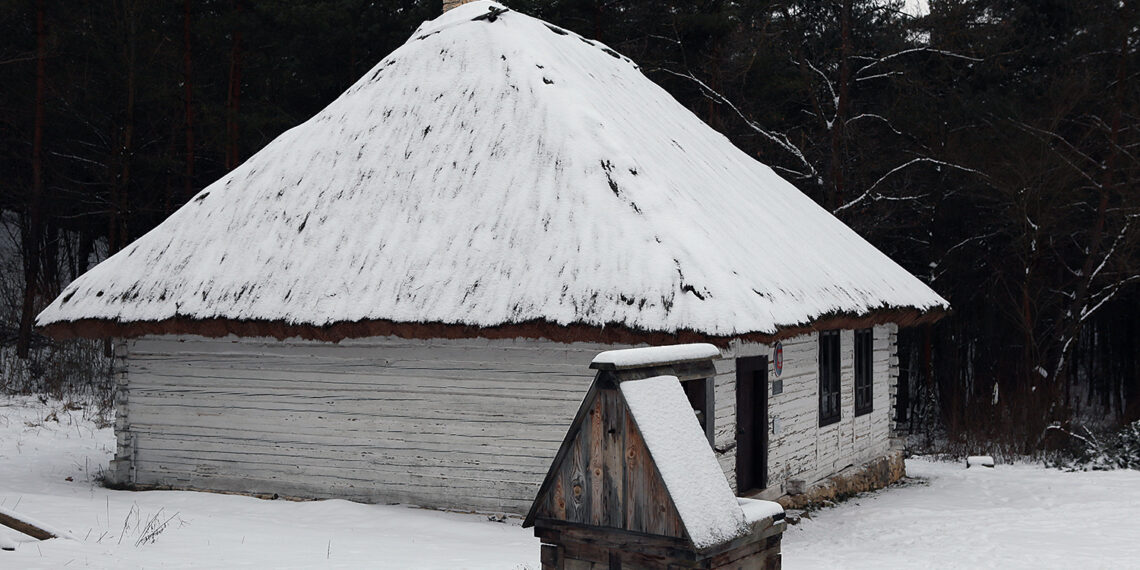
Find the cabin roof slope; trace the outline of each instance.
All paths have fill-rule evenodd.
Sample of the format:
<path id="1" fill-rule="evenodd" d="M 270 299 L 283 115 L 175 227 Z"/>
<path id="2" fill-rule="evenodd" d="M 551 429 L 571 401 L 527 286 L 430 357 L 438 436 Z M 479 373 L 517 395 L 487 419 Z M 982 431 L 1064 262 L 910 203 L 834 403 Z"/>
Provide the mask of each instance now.
<path id="1" fill-rule="evenodd" d="M 714 336 L 772 332 L 830 314 L 860 314 L 892 308 L 942 309 L 944 300 L 776 174 L 741 151 L 645 77 L 631 61 L 603 45 L 511 10 L 487 19 L 491 2 L 479 1 L 456 8 L 427 24 L 315 117 L 281 135 L 245 163 L 205 189 L 155 229 L 73 282 L 37 319 L 40 326 L 91 319 L 128 323 L 170 319 L 271 321 L 318 326 L 372 320 L 485 327 L 537 321 L 662 331 L 690 330 Z"/>

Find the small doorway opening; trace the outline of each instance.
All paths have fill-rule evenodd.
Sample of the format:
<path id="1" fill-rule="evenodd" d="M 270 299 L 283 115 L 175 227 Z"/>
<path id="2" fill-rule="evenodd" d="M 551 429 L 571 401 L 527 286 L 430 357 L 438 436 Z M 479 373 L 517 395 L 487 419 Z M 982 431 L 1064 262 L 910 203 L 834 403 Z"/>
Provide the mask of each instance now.
<path id="1" fill-rule="evenodd" d="M 736 362 L 736 392 L 737 442 L 736 473 L 738 494 L 741 495 L 766 488 L 767 484 L 768 434 L 767 393 L 768 387 L 767 378 L 768 360 L 766 356 L 738 358 Z"/>

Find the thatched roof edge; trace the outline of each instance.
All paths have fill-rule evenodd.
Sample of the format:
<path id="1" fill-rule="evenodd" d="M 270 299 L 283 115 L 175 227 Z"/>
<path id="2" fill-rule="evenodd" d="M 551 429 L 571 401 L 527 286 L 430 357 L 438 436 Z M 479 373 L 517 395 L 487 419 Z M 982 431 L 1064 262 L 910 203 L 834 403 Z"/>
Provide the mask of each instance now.
<path id="1" fill-rule="evenodd" d="M 242 337 L 267 337 L 281 340 L 293 338 L 331 342 L 357 338 L 391 336 L 409 339 L 455 339 L 464 338 L 509 339 L 514 338 L 543 339 L 555 342 L 592 342 L 610 344 L 649 344 L 653 345 L 706 342 L 723 347 L 735 340 L 768 343 L 820 330 L 855 329 L 891 323 L 904 327 L 933 323 L 948 313 L 940 309 L 921 311 L 911 308 L 884 308 L 861 315 L 839 314 L 824 315 L 809 323 L 781 327 L 775 333 L 749 332 L 728 336 L 715 336 L 691 330 L 665 331 L 645 331 L 618 324 L 601 326 L 577 323 L 565 325 L 539 320 L 486 327 L 444 323 L 411 323 L 386 320 L 368 320 L 320 325 L 287 323 L 283 321 L 175 318 L 158 321 L 120 322 L 102 319 L 88 319 L 53 323 L 41 328 L 42 332 L 56 339 L 77 338 L 129 338 L 150 335 L 195 335 L 214 338 L 232 335 Z"/>

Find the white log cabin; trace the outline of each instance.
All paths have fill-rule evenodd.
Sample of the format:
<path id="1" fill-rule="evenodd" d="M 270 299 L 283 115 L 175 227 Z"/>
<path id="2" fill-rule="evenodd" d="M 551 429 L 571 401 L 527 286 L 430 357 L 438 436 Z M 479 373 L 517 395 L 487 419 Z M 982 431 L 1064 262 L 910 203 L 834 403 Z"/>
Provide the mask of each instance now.
<path id="1" fill-rule="evenodd" d="M 73 282 L 38 316 L 38 326 L 55 337 L 115 338 L 118 445 L 108 481 L 132 488 L 204 489 L 271 495 L 414 504 L 437 508 L 519 513 L 526 511 L 593 377 L 589 364 L 597 352 L 626 347 L 708 341 L 722 351 L 712 376 L 683 383 L 734 492 L 773 499 L 890 454 L 898 327 L 933 321 L 945 312 L 948 303 L 767 167 L 740 151 L 645 77 L 634 63 L 598 42 L 483 0 L 458 6 L 428 23 L 319 114 L 280 137 L 198 195 L 155 229 Z"/>

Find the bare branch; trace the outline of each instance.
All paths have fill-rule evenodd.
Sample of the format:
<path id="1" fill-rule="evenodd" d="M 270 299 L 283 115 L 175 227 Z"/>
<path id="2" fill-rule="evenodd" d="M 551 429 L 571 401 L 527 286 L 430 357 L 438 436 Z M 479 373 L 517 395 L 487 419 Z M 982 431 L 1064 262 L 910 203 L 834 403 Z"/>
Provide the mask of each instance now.
<path id="1" fill-rule="evenodd" d="M 964 246 L 968 243 L 972 241 L 986 239 L 996 236 L 1000 233 L 996 231 L 985 235 L 971 237 L 964 240 L 946 250 L 944 257 L 957 249 Z"/>
<path id="2" fill-rule="evenodd" d="M 1079 150 L 1063 137 L 1055 133 L 1018 121 L 1010 121 L 1014 126 L 1019 129 L 1034 136 L 1043 142 L 1048 138 L 1059 141 L 1068 148 L 1075 154 L 1090 162 L 1096 169 L 1104 169 L 1104 165 L 1100 162 L 1090 157 Z M 1049 147 L 1061 160 L 1067 164 L 1082 177 L 1088 181 L 1099 190 L 1103 186 L 1084 170 L 1075 164 L 1066 156 L 1051 146 Z"/>
<path id="3" fill-rule="evenodd" d="M 701 89 L 703 95 L 718 103 L 728 107 L 754 131 L 763 136 L 796 158 L 809 171 L 805 173 L 796 173 L 799 178 L 811 178 L 818 177 L 818 173 L 799 148 L 790 141 L 785 134 L 772 132 L 763 128 L 757 123 L 746 116 L 735 104 L 690 73 L 680 73 L 664 68 L 657 68 L 657 70 L 682 78 L 687 79 L 697 84 Z M 788 169 L 782 169 L 790 173 L 796 172 Z"/>
<path id="4" fill-rule="evenodd" d="M 1106 265 L 1111 257 L 1125 237 L 1134 218 L 1130 217 L 1126 219 L 1126 220 L 1121 230 L 1115 238 L 1112 245 L 1109 250 L 1105 255 L 1100 264 L 1092 271 L 1088 277 L 1089 281 L 1095 278 Z"/>
<path id="5" fill-rule="evenodd" d="M 813 71 L 821 77 L 826 85 L 831 97 L 834 108 L 838 108 L 839 98 L 835 91 L 832 83 L 828 77 L 808 60 L 805 58 L 804 63 Z M 833 122 L 834 121 L 827 121 L 829 130 Z M 799 65 L 800 62 L 792 61 L 793 64 Z"/>
<path id="6" fill-rule="evenodd" d="M 881 121 L 894 133 L 901 136 L 905 135 L 896 129 L 890 122 L 890 121 L 881 115 L 869 113 L 863 113 L 847 119 L 846 124 L 850 124 L 856 120 L 869 118 L 872 119 L 877 119 Z"/>
<path id="7" fill-rule="evenodd" d="M 1083 307 L 1077 322 L 1082 322 L 1086 320 L 1091 316 L 1106 303 L 1116 296 L 1117 293 L 1124 288 L 1124 286 L 1130 283 L 1140 281 L 1140 275 L 1132 275 L 1107 287 L 1107 291 L 1102 294 L 1100 298 L 1093 307 Z"/>
<path id="8" fill-rule="evenodd" d="M 977 174 L 987 179 L 989 178 L 982 171 L 927 157 L 918 157 L 911 160 L 903 164 L 896 167 L 882 176 L 857 198 L 836 209 L 833 213 L 836 214 L 853 206 L 870 197 L 876 200 L 885 198 L 880 195 L 876 196 L 874 193 L 875 188 L 886 179 L 896 173 L 910 166 L 920 163 L 931 163 Z"/>
<path id="9" fill-rule="evenodd" d="M 919 48 L 913 48 L 904 50 L 879 58 L 856 71 L 854 75 L 858 76 L 865 71 L 875 66 L 887 61 L 901 56 L 919 52 L 927 52 L 965 60 L 975 62 L 981 62 L 983 59 L 968 56 L 948 51 L 924 47 Z"/>
<path id="10" fill-rule="evenodd" d="M 875 79 L 888 77 L 896 75 L 904 75 L 904 72 L 898 71 L 892 71 L 884 73 L 863 77 L 858 77 L 854 80 L 858 82 L 862 81 Z"/>
<path id="11" fill-rule="evenodd" d="M 36 60 L 36 56 L 33 52 L 32 54 L 18 56 L 3 60 L 0 60 L 0 65 L 4 65 L 23 62 L 32 61 Z"/>

